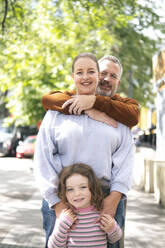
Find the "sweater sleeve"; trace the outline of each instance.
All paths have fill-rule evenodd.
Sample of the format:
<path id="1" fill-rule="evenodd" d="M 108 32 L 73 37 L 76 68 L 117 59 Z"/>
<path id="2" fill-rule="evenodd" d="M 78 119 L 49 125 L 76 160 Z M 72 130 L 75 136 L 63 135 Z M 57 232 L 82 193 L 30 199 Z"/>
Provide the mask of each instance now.
<path id="1" fill-rule="evenodd" d="M 122 235 L 122 231 L 120 227 L 115 220 L 115 225 L 113 229 L 114 230 L 111 230 L 108 234 L 107 232 L 108 241 L 113 244 L 114 243 L 121 239 Z"/>
<path id="2" fill-rule="evenodd" d="M 109 116 L 117 121 L 122 122 L 120 123 L 124 124 L 130 128 L 134 126 L 138 123 L 140 114 L 139 106 L 136 100 L 135 99 L 127 98 L 120 97 L 117 93 L 115 96 L 111 98 L 107 96 L 102 96 L 98 95 L 97 94 L 95 103 L 93 107 L 100 111 L 104 112 Z"/>
<path id="3" fill-rule="evenodd" d="M 67 91 L 64 93 L 63 93 L 59 91 L 52 91 L 42 97 L 42 104 L 45 110 L 47 110 L 49 109 L 61 112 L 61 113 L 69 115 L 69 106 L 65 107 L 67 108 L 62 109 L 62 105 L 68 100 L 72 98 L 70 97 L 76 93 L 73 91 Z"/>
<path id="4" fill-rule="evenodd" d="M 57 220 L 52 233 L 50 237 L 49 236 L 48 244 L 48 248 L 62 248 L 66 247 L 67 241 L 68 233 L 72 224 L 73 224 L 73 221 L 69 218 L 63 215 L 61 215 L 59 221 Z"/>
<path id="5" fill-rule="evenodd" d="M 138 123 L 139 119 L 140 112 L 139 110 L 139 106 L 136 100 L 129 98 L 122 98 L 117 94 L 112 98 L 111 98 L 107 96 L 102 96 L 98 95 L 97 94 L 95 103 L 93 107 L 94 108 L 100 111 L 104 112 L 110 117 L 130 127 L 134 126 Z M 59 91 L 52 91 L 42 97 L 42 103 L 45 110 L 52 109 L 50 110 L 55 110 L 63 113 L 64 114 L 69 114 L 69 107 L 68 105 L 65 109 L 61 109 L 64 102 L 71 98 L 71 96 L 76 92 L 72 91 L 63 93 Z"/>

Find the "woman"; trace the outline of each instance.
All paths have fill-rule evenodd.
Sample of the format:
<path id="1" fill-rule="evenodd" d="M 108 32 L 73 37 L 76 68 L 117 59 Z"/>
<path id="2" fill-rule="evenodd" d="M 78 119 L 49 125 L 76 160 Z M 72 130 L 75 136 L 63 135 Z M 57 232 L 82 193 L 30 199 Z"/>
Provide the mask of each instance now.
<path id="1" fill-rule="evenodd" d="M 75 163 L 81 163 L 90 164 L 100 181 L 104 190 L 108 192 L 108 196 L 104 199 L 103 208 L 103 212 L 108 211 L 109 207 L 116 209 L 122 195 L 126 195 L 130 187 L 131 183 L 133 163 L 133 142 L 132 135 L 129 128 L 118 122 L 118 127 L 114 128 L 103 123 L 93 120 L 86 115 L 77 116 L 75 115 L 67 115 L 54 111 L 48 110 L 41 126 L 37 140 L 35 152 L 35 170 L 36 180 L 43 197 L 48 203 L 50 208 L 55 209 L 55 215 L 58 217 L 61 211 L 66 207 L 60 200 L 57 195 L 57 188 L 58 176 L 63 168 Z M 82 95 L 95 94 L 99 78 L 99 66 L 96 58 L 93 54 L 85 53 L 79 55 L 74 59 L 72 68 L 73 72 L 72 76 L 76 87 L 76 94 Z M 50 226 L 48 219 L 52 220 L 52 218 L 48 212 L 50 212 L 44 200 L 43 210 L 44 216 L 44 223 L 47 234 L 47 240 L 53 228 L 53 222 Z M 118 191 L 118 197 L 113 200 L 113 204 L 108 204 L 112 201 L 113 193 Z"/>

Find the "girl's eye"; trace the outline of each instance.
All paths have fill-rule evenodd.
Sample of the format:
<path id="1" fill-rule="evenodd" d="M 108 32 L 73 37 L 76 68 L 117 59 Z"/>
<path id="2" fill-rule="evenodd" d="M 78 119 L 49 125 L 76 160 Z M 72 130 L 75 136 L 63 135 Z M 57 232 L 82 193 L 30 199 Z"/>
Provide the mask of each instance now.
<path id="1" fill-rule="evenodd" d="M 92 70 L 88 72 L 90 73 L 91 74 L 95 73 L 96 72 Z"/>
<path id="2" fill-rule="evenodd" d="M 68 188 L 67 191 L 67 192 L 71 192 L 73 189 L 72 188 Z"/>
<path id="3" fill-rule="evenodd" d="M 87 186 L 81 186 L 81 189 L 83 189 L 87 188 Z"/>

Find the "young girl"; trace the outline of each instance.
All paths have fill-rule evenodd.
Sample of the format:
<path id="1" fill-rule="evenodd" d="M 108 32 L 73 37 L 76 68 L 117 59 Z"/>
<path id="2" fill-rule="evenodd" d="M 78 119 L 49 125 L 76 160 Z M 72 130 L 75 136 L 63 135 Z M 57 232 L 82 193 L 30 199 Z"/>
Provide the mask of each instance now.
<path id="1" fill-rule="evenodd" d="M 116 221 L 109 215 L 100 213 L 102 207 L 102 203 L 104 198 L 102 190 L 99 181 L 90 166 L 83 164 L 74 164 L 63 169 L 59 176 L 58 195 L 62 202 L 68 206 L 68 209 L 65 209 L 57 220 L 52 234 L 49 239 L 48 244 L 48 248 L 66 247 L 68 248 L 72 247 L 76 247 L 107 248 L 107 238 L 110 243 L 114 243 L 120 239 L 122 235 L 122 231 Z"/>

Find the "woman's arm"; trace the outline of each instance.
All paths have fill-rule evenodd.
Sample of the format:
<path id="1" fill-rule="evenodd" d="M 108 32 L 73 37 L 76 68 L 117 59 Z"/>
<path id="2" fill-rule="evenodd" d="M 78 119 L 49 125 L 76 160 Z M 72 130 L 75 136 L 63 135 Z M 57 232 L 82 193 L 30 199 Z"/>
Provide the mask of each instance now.
<path id="1" fill-rule="evenodd" d="M 48 94 L 43 96 L 42 101 L 42 103 L 45 109 L 49 109 L 56 110 L 65 114 L 69 114 L 69 111 L 75 113 L 74 108 L 76 108 L 76 112 L 79 114 L 84 110 L 88 109 L 93 107 L 94 108 L 102 112 L 104 112 L 110 117 L 130 127 L 131 127 L 135 126 L 138 122 L 140 113 L 139 108 L 139 106 L 135 99 L 128 98 L 123 98 L 116 94 L 113 98 L 111 98 L 107 96 L 103 96 L 97 95 L 95 99 L 95 101 L 93 101 L 93 106 L 91 106 L 91 96 L 89 96 L 89 104 L 87 104 L 88 98 L 88 96 L 82 97 L 84 96 L 77 96 L 73 98 L 74 93 L 73 91 L 71 92 L 62 93 L 60 92 L 51 92 Z M 69 101 L 70 106 L 66 104 L 65 103 L 65 108 L 62 108 L 62 105 L 69 100 Z M 83 101 L 85 101 L 84 105 Z"/>

